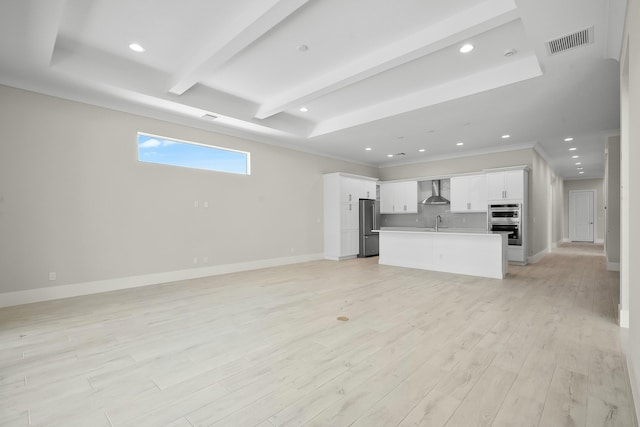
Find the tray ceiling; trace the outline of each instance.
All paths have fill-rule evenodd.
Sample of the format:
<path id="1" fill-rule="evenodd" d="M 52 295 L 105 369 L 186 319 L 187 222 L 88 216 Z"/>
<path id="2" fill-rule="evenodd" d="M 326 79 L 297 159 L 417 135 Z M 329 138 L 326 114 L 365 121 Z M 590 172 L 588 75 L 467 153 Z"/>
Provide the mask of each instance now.
<path id="1" fill-rule="evenodd" d="M 0 83 L 199 127 L 264 142 L 382 167 L 404 163 L 538 146 L 559 173 L 568 178 L 603 176 L 605 137 L 617 133 L 619 126 L 619 55 L 625 4 L 624 0 L 568 0 L 560 3 L 549 0 L 462 0 L 454 2 L 403 0 L 392 2 L 377 0 L 186 0 L 182 1 L 118 0 L 24 0 L 0 4 Z M 551 56 L 547 51 L 547 42 L 593 26 L 591 42 Z M 570 153 L 581 155 L 585 174 L 579 174 Z M 577 151 L 569 153 L 564 137 L 573 135 Z M 465 55 L 458 50 L 465 43 L 475 47 Z M 134 41 L 144 48 L 144 53 L 128 49 Z M 399 152 L 407 153 L 399 159 L 387 155 Z"/>

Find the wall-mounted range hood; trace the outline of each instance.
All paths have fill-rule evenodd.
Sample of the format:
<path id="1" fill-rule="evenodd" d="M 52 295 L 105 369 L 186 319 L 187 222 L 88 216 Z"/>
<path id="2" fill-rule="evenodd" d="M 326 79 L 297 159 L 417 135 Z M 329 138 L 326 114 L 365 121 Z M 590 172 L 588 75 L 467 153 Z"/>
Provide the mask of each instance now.
<path id="1" fill-rule="evenodd" d="M 441 196 L 441 184 L 440 180 L 431 180 L 432 188 L 432 195 L 429 197 L 421 201 L 420 203 L 426 205 L 442 205 L 451 203 L 447 199 Z"/>

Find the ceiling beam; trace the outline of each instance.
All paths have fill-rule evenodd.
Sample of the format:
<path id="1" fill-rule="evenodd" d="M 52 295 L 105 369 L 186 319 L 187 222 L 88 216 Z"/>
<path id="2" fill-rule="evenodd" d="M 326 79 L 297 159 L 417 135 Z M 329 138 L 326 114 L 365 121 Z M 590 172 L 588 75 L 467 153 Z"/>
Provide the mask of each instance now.
<path id="1" fill-rule="evenodd" d="M 521 59 L 499 66 L 486 69 L 482 71 L 398 98 L 383 102 L 323 121 L 317 124 L 309 136 L 311 138 L 327 134 L 382 119 L 486 91 L 522 81 L 539 76 L 543 74 L 536 56 L 532 54 Z"/>
<path id="2" fill-rule="evenodd" d="M 192 61 L 184 66 L 176 75 L 169 91 L 174 94 L 181 95 L 203 78 L 209 75 L 241 51 L 277 25 L 310 0 L 263 0 L 252 4 L 245 12 L 227 25 L 227 30 L 222 37 L 216 35 L 209 44 L 194 57 Z"/>
<path id="3" fill-rule="evenodd" d="M 25 41 L 29 58 L 35 65 L 42 67 L 48 67 L 51 62 L 57 38 L 66 4 L 66 0 L 54 0 L 43 2 L 24 2 L 24 6 L 27 8 L 26 13 L 28 17 L 27 24 Z"/>
<path id="4" fill-rule="evenodd" d="M 293 107 L 300 106 L 314 99 L 436 51 L 457 42 L 512 21 L 518 19 L 517 8 L 513 0 L 489 0 L 439 22 L 409 37 L 386 46 L 316 79 L 294 88 L 275 99 L 262 105 L 256 113 L 256 118 L 263 119 L 279 113 Z"/>

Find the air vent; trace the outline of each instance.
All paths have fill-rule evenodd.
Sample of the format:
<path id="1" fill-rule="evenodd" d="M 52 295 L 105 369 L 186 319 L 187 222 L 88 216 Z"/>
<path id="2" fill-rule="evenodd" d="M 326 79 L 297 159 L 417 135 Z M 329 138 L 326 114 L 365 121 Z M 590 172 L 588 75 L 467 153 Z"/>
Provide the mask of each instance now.
<path id="1" fill-rule="evenodd" d="M 567 51 L 585 45 L 593 43 L 594 26 L 569 34 L 563 36 L 553 40 L 548 41 L 546 44 L 546 48 L 549 55 L 553 55 Z"/>
<path id="2" fill-rule="evenodd" d="M 404 156 L 407 154 L 403 152 L 398 153 L 394 154 L 394 156 Z"/>
<path id="3" fill-rule="evenodd" d="M 217 119 L 218 117 L 212 114 L 207 114 L 209 113 L 205 114 L 200 118 L 207 120 L 212 121 Z"/>

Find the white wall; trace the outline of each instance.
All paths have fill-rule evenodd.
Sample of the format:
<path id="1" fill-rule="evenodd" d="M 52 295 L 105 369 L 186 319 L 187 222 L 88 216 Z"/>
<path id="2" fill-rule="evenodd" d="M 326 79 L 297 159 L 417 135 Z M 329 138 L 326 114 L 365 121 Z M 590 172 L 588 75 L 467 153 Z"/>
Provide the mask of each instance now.
<path id="1" fill-rule="evenodd" d="M 476 172 L 485 169 L 519 165 L 525 165 L 532 166 L 532 149 L 520 149 L 511 151 L 441 160 L 390 167 L 380 169 L 379 176 L 382 181 L 416 178 L 417 177 L 443 176 L 460 173 Z"/>
<path id="2" fill-rule="evenodd" d="M 637 219 L 640 208 L 640 168 L 636 166 L 640 160 L 640 121 L 636 118 L 640 117 L 640 44 L 640 0 L 628 0 L 621 65 L 621 269 L 621 322 L 626 312 L 628 316 L 628 338 L 627 359 L 638 418 L 640 418 L 640 262 L 640 224 Z"/>
<path id="3" fill-rule="evenodd" d="M 535 150 L 532 154 L 532 172 L 529 179 L 530 195 L 529 229 L 534 231 L 530 233 L 529 248 L 529 255 L 538 256 L 548 252 L 562 239 L 561 235 L 562 227 L 561 219 L 564 211 L 563 198 L 563 181 L 540 155 Z"/>
<path id="4" fill-rule="evenodd" d="M 564 193 L 564 180 L 557 176 L 554 184 L 553 182 L 553 199 L 554 197 L 553 206 L 552 241 L 552 246 L 556 246 L 563 241 L 564 235 Z"/>
<path id="5" fill-rule="evenodd" d="M 605 218 L 604 189 L 604 179 L 587 179 L 583 180 L 565 180 L 564 189 L 565 193 L 564 198 L 564 238 L 569 240 L 569 197 L 570 191 L 591 190 L 595 190 L 594 207 L 594 214 L 595 224 L 594 235 L 596 242 L 604 242 Z"/>
<path id="6" fill-rule="evenodd" d="M 620 136 L 609 137 L 606 146 L 607 152 L 606 156 L 605 175 L 605 246 L 608 266 L 613 269 L 619 269 L 620 257 Z"/>
<path id="7" fill-rule="evenodd" d="M 10 292 L 221 265 L 319 254 L 323 253 L 322 222 L 322 174 L 339 171 L 371 176 L 377 176 L 377 169 L 285 149 L 152 119 L 0 86 L 0 294 Z M 252 152 L 252 175 L 244 176 L 137 162 L 137 131 Z M 48 272 L 56 272 L 57 280 L 50 281 Z M 210 208 L 203 208 L 203 201 L 208 201 Z"/>

